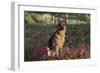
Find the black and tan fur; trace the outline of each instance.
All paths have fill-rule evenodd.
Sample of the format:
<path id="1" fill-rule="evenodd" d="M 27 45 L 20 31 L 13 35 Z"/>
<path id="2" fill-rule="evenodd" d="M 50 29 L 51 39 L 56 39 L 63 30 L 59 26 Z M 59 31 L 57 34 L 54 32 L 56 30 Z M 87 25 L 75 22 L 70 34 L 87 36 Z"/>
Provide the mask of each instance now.
<path id="1" fill-rule="evenodd" d="M 66 19 L 67 18 L 63 19 L 58 18 L 58 22 L 56 31 L 54 33 L 51 37 L 48 42 L 48 55 L 51 56 L 56 56 L 54 55 L 59 56 L 60 56 L 60 52 L 63 48 L 63 47 L 65 40 L 66 24 Z"/>

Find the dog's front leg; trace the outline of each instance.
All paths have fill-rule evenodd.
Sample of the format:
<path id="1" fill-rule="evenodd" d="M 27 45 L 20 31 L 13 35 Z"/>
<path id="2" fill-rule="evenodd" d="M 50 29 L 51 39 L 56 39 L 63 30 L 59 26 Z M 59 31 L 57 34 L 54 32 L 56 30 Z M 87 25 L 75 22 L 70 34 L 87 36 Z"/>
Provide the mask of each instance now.
<path id="1" fill-rule="evenodd" d="M 59 56 L 59 51 L 60 50 L 56 49 L 56 54 L 58 58 Z"/>
<path id="2" fill-rule="evenodd" d="M 50 56 L 51 56 L 51 52 L 49 48 L 47 48 L 47 55 Z"/>
<path id="3" fill-rule="evenodd" d="M 62 47 L 59 51 L 60 58 L 61 57 L 63 57 L 63 52 Z"/>

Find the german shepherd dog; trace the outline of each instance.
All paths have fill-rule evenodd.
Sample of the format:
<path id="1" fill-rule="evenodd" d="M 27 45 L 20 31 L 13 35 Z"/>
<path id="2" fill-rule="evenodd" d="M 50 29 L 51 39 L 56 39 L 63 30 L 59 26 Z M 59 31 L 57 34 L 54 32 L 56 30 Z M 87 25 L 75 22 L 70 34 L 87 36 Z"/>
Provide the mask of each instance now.
<path id="1" fill-rule="evenodd" d="M 48 49 L 47 47 L 48 52 L 48 56 L 55 56 L 59 57 L 61 55 L 61 51 L 63 48 L 63 47 L 65 40 L 66 24 L 66 18 L 64 19 L 58 18 L 57 29 L 56 30 L 51 37 L 48 42 Z"/>

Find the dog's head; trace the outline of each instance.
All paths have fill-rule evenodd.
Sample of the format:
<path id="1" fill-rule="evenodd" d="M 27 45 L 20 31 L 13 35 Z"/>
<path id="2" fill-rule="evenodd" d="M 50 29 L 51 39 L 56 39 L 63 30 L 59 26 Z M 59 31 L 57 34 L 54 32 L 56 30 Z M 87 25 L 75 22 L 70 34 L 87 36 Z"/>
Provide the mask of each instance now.
<path id="1" fill-rule="evenodd" d="M 60 31 L 67 29 L 66 28 L 66 19 L 64 19 L 58 18 L 57 30 Z"/>

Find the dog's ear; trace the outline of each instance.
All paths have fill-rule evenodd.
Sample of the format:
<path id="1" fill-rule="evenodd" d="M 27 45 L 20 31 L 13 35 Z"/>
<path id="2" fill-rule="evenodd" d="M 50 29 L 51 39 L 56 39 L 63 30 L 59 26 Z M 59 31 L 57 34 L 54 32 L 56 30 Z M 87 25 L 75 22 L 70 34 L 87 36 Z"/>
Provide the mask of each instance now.
<path id="1" fill-rule="evenodd" d="M 67 25 L 67 17 L 65 15 L 64 20 L 64 25 Z"/>
<path id="2" fill-rule="evenodd" d="M 60 18 L 58 16 L 57 21 L 58 26 L 60 23 Z"/>

